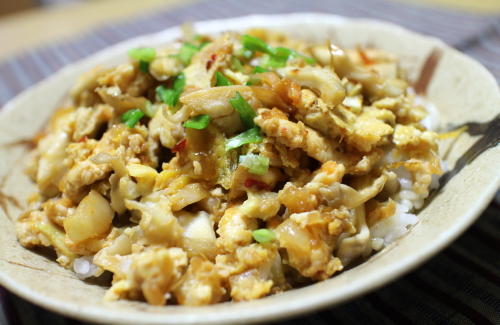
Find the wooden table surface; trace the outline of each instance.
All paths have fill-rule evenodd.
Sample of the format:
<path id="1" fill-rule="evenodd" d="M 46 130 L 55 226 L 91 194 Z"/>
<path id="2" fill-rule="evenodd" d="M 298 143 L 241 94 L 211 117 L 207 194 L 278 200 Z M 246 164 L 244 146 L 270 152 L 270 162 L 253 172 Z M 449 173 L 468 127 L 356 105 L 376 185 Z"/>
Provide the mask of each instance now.
<path id="1" fill-rule="evenodd" d="M 87 31 L 102 24 L 124 19 L 152 11 L 159 7 L 166 8 L 188 5 L 197 0 L 90 0 L 86 1 L 51 7 L 45 7 L 32 9 L 15 14 L 0 17 L 0 37 L 2 44 L 0 51 L 0 60 L 8 57 L 27 49 L 54 41 L 69 38 L 73 35 Z M 394 0 L 394 1 L 418 3 L 422 4 L 485 14 L 500 14 L 500 0 Z"/>

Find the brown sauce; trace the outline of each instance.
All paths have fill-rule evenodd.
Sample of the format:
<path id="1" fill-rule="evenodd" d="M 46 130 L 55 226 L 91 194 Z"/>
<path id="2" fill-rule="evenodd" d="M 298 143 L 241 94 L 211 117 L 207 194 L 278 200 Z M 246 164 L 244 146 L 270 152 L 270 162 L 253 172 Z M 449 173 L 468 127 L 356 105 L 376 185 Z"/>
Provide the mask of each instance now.
<path id="1" fill-rule="evenodd" d="M 431 81 L 434 74 L 436 68 L 442 56 L 442 50 L 435 48 L 428 56 L 420 72 L 419 78 L 417 80 L 414 84 L 414 88 L 416 93 L 420 95 L 424 95 L 427 93 L 427 89 Z"/>

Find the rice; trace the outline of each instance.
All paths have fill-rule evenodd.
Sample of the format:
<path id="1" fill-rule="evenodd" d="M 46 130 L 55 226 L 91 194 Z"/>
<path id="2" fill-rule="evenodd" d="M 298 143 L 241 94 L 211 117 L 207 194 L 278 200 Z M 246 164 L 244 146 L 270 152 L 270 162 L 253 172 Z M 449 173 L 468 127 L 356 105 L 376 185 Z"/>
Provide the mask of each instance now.
<path id="1" fill-rule="evenodd" d="M 92 261 L 93 261 L 93 256 L 83 256 L 75 259 L 73 263 L 73 269 L 74 271 L 77 275 L 79 279 L 85 279 L 96 275 L 99 269 Z"/>
<path id="2" fill-rule="evenodd" d="M 372 248 L 376 249 L 377 248 L 381 249 L 383 247 L 374 247 L 373 241 L 383 241 L 384 247 L 390 244 L 402 236 L 407 233 L 411 226 L 415 225 L 419 221 L 416 215 L 408 212 L 410 211 L 408 206 L 400 204 L 397 204 L 395 214 L 376 223 L 371 229 L 371 233 L 373 237 L 372 244 Z"/>
<path id="3" fill-rule="evenodd" d="M 422 120 L 420 122 L 426 129 L 430 131 L 434 131 L 437 130 L 438 126 L 438 111 L 435 105 L 431 103 L 427 102 L 426 101 L 424 105 L 428 113 L 428 115 Z M 423 100 L 417 100 L 421 98 L 422 97 L 416 97 L 415 103 L 416 102 L 423 102 Z"/>
<path id="4" fill-rule="evenodd" d="M 399 191 L 393 197 L 396 203 L 396 211 L 392 216 L 378 222 L 370 228 L 372 239 L 372 248 L 378 251 L 390 244 L 407 233 L 419 220 L 414 212 L 422 207 L 429 193 L 417 194 L 413 189 L 413 180 L 412 175 L 405 167 L 400 167 L 395 170 L 400 187 Z M 427 130 L 436 130 L 438 126 L 439 113 L 436 106 L 420 96 L 415 96 L 415 104 L 424 106 L 429 114 L 420 122 Z M 400 161 L 403 157 L 396 157 L 392 150 L 384 156 L 383 163 L 390 163 Z M 432 179 L 428 190 L 437 189 L 439 185 L 439 175 L 432 175 Z M 441 167 L 444 172 L 448 170 L 447 162 L 441 161 Z M 414 94 L 413 88 L 408 91 Z"/>
<path id="5" fill-rule="evenodd" d="M 371 227 L 372 241 L 372 249 L 379 250 L 393 242 L 408 232 L 410 228 L 418 222 L 418 218 L 412 211 L 419 208 L 423 205 L 424 200 L 427 195 L 420 195 L 413 191 L 413 182 L 410 172 L 403 167 L 401 167 L 394 170 L 394 171 L 398 177 L 400 188 L 399 192 L 395 194 L 393 198 L 396 202 L 396 211 L 392 216 L 378 222 Z M 380 244 L 382 242 L 382 247 Z"/>
<path id="6" fill-rule="evenodd" d="M 437 108 L 433 103 L 429 101 L 423 96 L 416 95 L 414 89 L 410 87 L 407 92 L 410 94 L 415 95 L 414 99 L 414 103 L 419 106 L 423 106 L 426 110 L 428 114 L 425 118 L 420 121 L 420 122 L 427 130 L 432 131 L 436 131 L 439 126 L 439 112 Z"/>
<path id="7" fill-rule="evenodd" d="M 410 228 L 418 222 L 418 217 L 413 212 L 418 209 L 422 208 L 428 193 L 417 194 L 413 189 L 413 181 L 410 173 L 405 167 L 400 167 L 394 170 L 396 174 L 401 189 L 392 197 L 396 202 L 396 211 L 394 215 L 376 223 L 371 227 L 372 241 L 372 249 L 379 250 L 393 242 L 408 232 Z M 428 190 L 437 189 L 439 185 L 439 175 L 432 175 L 432 179 Z M 443 162 L 440 163 L 443 171 L 448 169 L 447 165 Z M 383 242 L 383 247 L 380 246 L 380 242 Z"/>

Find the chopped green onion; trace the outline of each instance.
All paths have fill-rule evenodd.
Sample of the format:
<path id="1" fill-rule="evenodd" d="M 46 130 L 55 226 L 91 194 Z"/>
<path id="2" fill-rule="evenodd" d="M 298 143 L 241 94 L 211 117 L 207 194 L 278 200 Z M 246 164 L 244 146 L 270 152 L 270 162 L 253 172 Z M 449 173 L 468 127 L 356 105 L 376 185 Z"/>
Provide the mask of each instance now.
<path id="1" fill-rule="evenodd" d="M 285 67 L 288 60 L 294 58 L 301 58 L 308 64 L 315 64 L 316 61 L 312 58 L 303 55 L 296 52 L 296 51 L 284 48 L 277 48 L 279 54 L 274 56 L 270 55 L 263 55 L 260 63 L 262 67 L 273 69 L 278 68 Z"/>
<path id="2" fill-rule="evenodd" d="M 185 83 L 185 77 L 183 73 L 180 73 L 176 78 L 173 85 L 173 89 L 166 88 L 165 86 L 161 85 L 156 88 L 156 93 L 162 102 L 166 104 L 170 107 L 175 107 L 178 101 L 180 96 L 184 89 Z"/>
<path id="3" fill-rule="evenodd" d="M 234 55 L 239 58 L 248 60 L 251 59 L 254 54 L 254 52 L 250 50 L 243 47 L 240 48 L 234 51 Z"/>
<path id="4" fill-rule="evenodd" d="M 314 65 L 316 62 L 317 61 L 313 58 L 303 55 L 299 53 L 295 52 L 294 56 L 302 58 L 306 63 L 310 65 Z"/>
<path id="5" fill-rule="evenodd" d="M 130 49 L 128 53 L 130 57 L 138 61 L 150 62 L 154 60 L 156 53 L 155 49 L 151 48 L 133 48 L 135 49 Z"/>
<path id="6" fill-rule="evenodd" d="M 128 120 L 142 110 L 138 109 L 131 109 L 122 114 L 121 118 L 122 120 L 122 122 L 124 122 Z"/>
<path id="7" fill-rule="evenodd" d="M 262 40 L 256 37 L 246 34 L 244 35 L 243 35 L 241 39 L 243 47 L 249 50 L 253 51 L 257 51 L 265 53 L 272 55 L 276 55 L 276 50 L 271 46 L 266 43 Z"/>
<path id="8" fill-rule="evenodd" d="M 275 57 L 286 62 L 289 58 L 293 55 L 294 51 L 290 49 L 282 47 L 278 47 L 275 49 L 276 51 Z"/>
<path id="9" fill-rule="evenodd" d="M 150 63 L 145 61 L 141 61 L 143 60 L 139 61 L 139 70 L 144 73 L 148 73 L 149 71 L 149 67 Z"/>
<path id="10" fill-rule="evenodd" d="M 253 69 L 253 73 L 260 73 L 269 72 L 269 70 L 264 68 L 260 66 L 255 66 L 254 71 Z"/>
<path id="11" fill-rule="evenodd" d="M 232 56 L 231 59 L 231 69 L 234 70 L 241 72 L 243 70 L 243 66 L 241 62 L 236 56 Z"/>
<path id="12" fill-rule="evenodd" d="M 263 228 L 255 230 L 252 233 L 252 238 L 253 236 L 254 240 L 260 243 L 266 243 L 271 241 L 275 239 L 276 237 L 275 233 L 271 230 L 266 228 Z"/>
<path id="13" fill-rule="evenodd" d="M 121 117 L 122 122 L 130 128 L 133 128 L 138 121 L 144 116 L 144 113 L 139 109 L 131 109 L 123 114 Z"/>
<path id="14" fill-rule="evenodd" d="M 314 64 L 317 62 L 312 58 L 301 54 L 294 50 L 282 47 L 278 47 L 277 49 L 276 47 L 277 54 L 276 56 L 285 61 L 285 62 L 290 59 L 295 58 L 301 58 L 308 64 Z"/>
<path id="15" fill-rule="evenodd" d="M 192 58 L 200 49 L 201 48 L 190 43 L 185 42 L 181 47 L 179 53 L 177 54 L 177 58 L 186 66 L 190 64 Z"/>
<path id="16" fill-rule="evenodd" d="M 184 73 L 180 73 L 176 78 L 173 85 L 173 89 L 178 92 L 182 92 L 184 89 L 186 80 L 185 77 Z"/>
<path id="17" fill-rule="evenodd" d="M 209 124 L 211 120 L 210 116 L 206 114 L 201 114 L 203 115 L 198 115 L 187 120 L 183 125 L 187 128 L 191 128 L 199 130 L 205 129 Z"/>
<path id="18" fill-rule="evenodd" d="M 260 132 L 260 128 L 256 126 L 252 128 L 251 128 L 244 132 L 227 140 L 225 147 L 226 147 L 226 151 L 237 148 L 246 144 L 253 143 L 259 143 L 263 141 L 263 138 Z"/>
<path id="19" fill-rule="evenodd" d="M 161 85 L 156 88 L 156 93 L 160 100 L 164 103 L 165 103 L 171 107 L 173 107 L 175 102 L 176 92 L 172 89 L 167 88 L 163 85 Z"/>
<path id="20" fill-rule="evenodd" d="M 246 129 L 251 128 L 255 126 L 253 119 L 255 118 L 256 114 L 251 106 L 242 96 L 238 91 L 235 96 L 229 100 L 230 103 L 235 110 L 239 113 L 241 121 L 243 125 Z"/>
<path id="21" fill-rule="evenodd" d="M 316 61 L 312 58 L 303 55 L 295 51 L 295 50 L 283 47 L 279 47 L 275 48 L 269 45 L 260 39 L 249 35 L 242 35 L 242 43 L 244 48 L 254 51 L 258 51 L 268 54 L 262 58 L 261 62 L 262 68 L 270 68 L 272 69 L 284 67 L 289 59 L 296 58 L 301 58 L 308 64 L 315 64 Z"/>
<path id="22" fill-rule="evenodd" d="M 265 174 L 268 170 L 269 166 L 269 158 L 262 156 L 249 153 L 249 154 L 239 156 L 239 164 L 247 168 L 250 173 L 254 174 L 261 175 Z"/>
<path id="23" fill-rule="evenodd" d="M 282 57 L 266 55 L 263 55 L 260 62 L 260 65 L 265 68 L 269 69 L 273 69 L 285 67 L 286 65 L 287 60 L 283 60 Z"/>
<path id="24" fill-rule="evenodd" d="M 234 84 L 228 79 L 228 78 L 218 71 L 216 73 L 216 85 L 217 87 L 222 86 L 230 86 Z"/>

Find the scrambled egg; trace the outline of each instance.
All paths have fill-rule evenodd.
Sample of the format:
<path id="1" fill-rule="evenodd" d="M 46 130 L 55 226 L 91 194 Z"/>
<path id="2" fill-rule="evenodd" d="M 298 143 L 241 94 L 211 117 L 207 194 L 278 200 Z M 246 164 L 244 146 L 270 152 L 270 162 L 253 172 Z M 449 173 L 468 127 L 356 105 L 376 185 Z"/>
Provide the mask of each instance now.
<path id="1" fill-rule="evenodd" d="M 70 92 L 72 104 L 57 111 L 38 140 L 29 169 L 29 174 L 38 187 L 39 197 L 19 219 L 16 227 L 19 240 L 26 248 L 39 245 L 54 247 L 61 265 L 71 269 L 81 257 L 90 258 L 97 271 L 86 276 L 97 276 L 110 271 L 114 277 L 105 299 L 139 299 L 155 305 L 173 304 L 200 305 L 254 299 L 293 288 L 306 282 L 325 280 L 355 261 L 372 254 L 370 227 L 395 214 L 396 206 L 393 197 L 399 189 L 394 170 L 403 167 L 413 180 L 413 190 L 424 197 L 428 194 L 432 176 L 441 172 L 434 133 L 427 130 L 418 122 L 426 116 L 425 109 L 415 105 L 395 56 L 376 49 L 343 50 L 333 45 L 309 44 L 262 30 L 252 30 L 246 34 L 226 33 L 216 37 L 199 35 L 159 49 L 132 49 L 130 62 L 111 68 L 97 67 L 82 76 Z"/>

